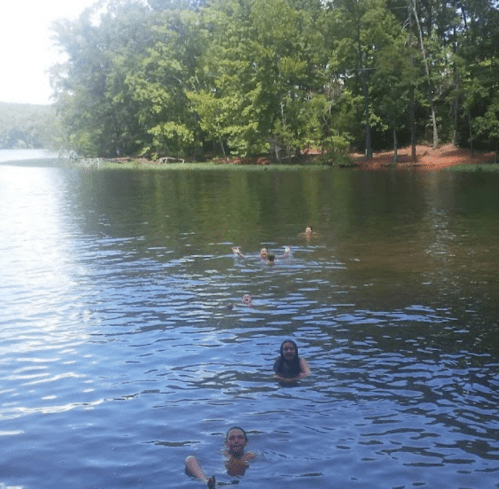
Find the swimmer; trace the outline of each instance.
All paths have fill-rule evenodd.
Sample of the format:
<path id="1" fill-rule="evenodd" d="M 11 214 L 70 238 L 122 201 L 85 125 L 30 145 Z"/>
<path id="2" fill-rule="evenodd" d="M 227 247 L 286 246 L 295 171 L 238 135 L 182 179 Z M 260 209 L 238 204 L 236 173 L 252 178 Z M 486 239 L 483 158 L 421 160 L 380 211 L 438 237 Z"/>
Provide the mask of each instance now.
<path id="1" fill-rule="evenodd" d="M 241 252 L 239 248 L 240 247 L 232 247 L 232 251 L 233 251 L 235 257 L 245 258 L 245 257 Z"/>
<path id="2" fill-rule="evenodd" d="M 267 263 L 269 264 L 273 264 L 275 260 L 275 255 L 271 253 L 268 253 L 267 256 Z"/>
<path id="3" fill-rule="evenodd" d="M 244 294 L 242 298 L 242 303 L 247 306 L 252 306 L 252 298 L 251 294 Z"/>
<path id="4" fill-rule="evenodd" d="M 286 258 L 290 257 L 292 254 L 291 248 L 288 246 L 284 246 L 284 252 L 281 258 L 283 259 Z"/>
<path id="5" fill-rule="evenodd" d="M 310 240 L 315 234 L 311 226 L 307 226 L 305 230 L 306 231 L 302 233 L 301 232 L 299 236 L 303 236 L 308 240 Z"/>
<path id="6" fill-rule="evenodd" d="M 247 435 L 242 428 L 234 426 L 228 430 L 225 442 L 226 448 L 223 452 L 225 459 L 225 464 L 228 476 L 243 476 L 250 462 L 257 456 L 252 452 L 244 452 L 244 448 L 248 443 Z M 185 461 L 186 469 L 187 474 L 197 478 L 201 481 L 206 482 L 209 489 L 213 489 L 216 483 L 215 476 L 208 478 L 197 460 L 194 456 L 188 456 Z"/>
<path id="7" fill-rule="evenodd" d="M 265 248 L 261 248 L 259 256 L 260 260 L 266 261 L 267 260 L 268 250 Z"/>
<path id="8" fill-rule="evenodd" d="M 281 344 L 280 351 L 280 357 L 275 361 L 273 369 L 279 381 L 292 382 L 307 377 L 310 373 L 310 368 L 307 362 L 304 358 L 300 358 L 298 354 L 298 348 L 295 342 L 290 340 L 286 340 Z"/>

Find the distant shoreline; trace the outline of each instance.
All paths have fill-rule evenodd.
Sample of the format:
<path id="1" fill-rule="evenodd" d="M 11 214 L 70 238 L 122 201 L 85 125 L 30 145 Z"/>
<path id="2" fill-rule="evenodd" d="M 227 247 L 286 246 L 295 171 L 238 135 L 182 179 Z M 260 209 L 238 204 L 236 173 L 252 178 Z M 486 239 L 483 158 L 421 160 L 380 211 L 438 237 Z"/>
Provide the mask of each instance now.
<path id="1" fill-rule="evenodd" d="M 67 167 L 82 169 L 119 169 L 146 170 L 150 169 L 163 170 L 254 170 L 286 171 L 307 170 L 329 170 L 331 166 L 312 163 L 306 164 L 278 164 L 265 157 L 218 159 L 208 162 L 188 162 L 164 163 L 140 157 L 108 158 L 93 158 L 83 159 L 79 162 L 74 162 L 43 149 L 35 150 L 0 150 L 0 165 L 8 165 L 28 167 L 32 166 Z M 411 159 L 411 147 L 401 148 L 398 152 L 398 162 L 393 164 L 393 151 L 375 153 L 372 158 L 368 160 L 362 155 L 358 153 L 351 153 L 352 165 L 346 165 L 356 169 L 375 171 L 390 169 L 421 171 L 435 171 L 456 166 L 463 166 L 472 167 L 479 165 L 476 169 L 481 169 L 485 166 L 490 170 L 499 171 L 499 165 L 494 165 L 495 156 L 493 152 L 476 152 L 472 155 L 471 150 L 459 148 L 451 144 L 445 144 L 435 149 L 426 145 L 417 145 L 416 150 L 417 159 L 414 163 Z"/>

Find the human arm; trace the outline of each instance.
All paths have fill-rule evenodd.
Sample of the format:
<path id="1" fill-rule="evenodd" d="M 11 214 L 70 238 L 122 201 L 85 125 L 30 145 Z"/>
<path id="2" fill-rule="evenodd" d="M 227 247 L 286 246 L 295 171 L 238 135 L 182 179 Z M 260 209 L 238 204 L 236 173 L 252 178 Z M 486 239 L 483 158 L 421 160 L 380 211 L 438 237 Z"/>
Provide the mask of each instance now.
<path id="1" fill-rule="evenodd" d="M 305 378 L 310 375 L 310 368 L 307 361 L 303 358 L 300 358 L 300 365 L 301 371 L 299 375 L 298 374 L 298 378 Z"/>
<path id="2" fill-rule="evenodd" d="M 207 477 L 196 458 L 192 456 L 188 456 L 185 461 L 186 468 L 186 472 L 190 475 L 202 481 L 207 483 L 209 489 L 213 489 L 215 486 L 215 477 L 213 476 L 209 478 Z"/>
<path id="3" fill-rule="evenodd" d="M 275 374 L 275 378 L 281 382 L 287 382 L 291 383 L 292 382 L 296 382 L 296 380 L 300 378 L 299 376 L 293 377 L 285 377 L 278 375 L 280 374 Z"/>

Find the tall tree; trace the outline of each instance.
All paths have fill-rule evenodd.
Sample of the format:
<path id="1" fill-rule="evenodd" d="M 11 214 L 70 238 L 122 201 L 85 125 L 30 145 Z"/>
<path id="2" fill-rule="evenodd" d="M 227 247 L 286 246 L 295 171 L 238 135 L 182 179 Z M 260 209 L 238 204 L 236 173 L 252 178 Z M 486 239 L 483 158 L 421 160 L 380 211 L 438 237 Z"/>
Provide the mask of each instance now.
<path id="1" fill-rule="evenodd" d="M 407 125 L 407 113 L 411 95 L 415 90 L 418 78 L 418 69 L 413 62 L 413 54 L 407 42 L 407 35 L 400 30 L 400 37 L 391 44 L 385 46 L 379 52 L 373 76 L 373 105 L 376 111 L 385 122 L 386 127 L 391 129 L 393 137 L 394 163 L 398 162 L 398 141 L 397 132 Z"/>
<path id="2" fill-rule="evenodd" d="M 128 70 L 133 69 L 134 61 L 144 53 L 153 38 L 151 26 L 155 19 L 141 2 L 130 0 L 112 0 L 107 3 L 101 2 L 88 9 L 75 21 L 62 20 L 55 23 L 53 27 L 56 42 L 67 55 L 68 61 L 55 66 L 52 71 L 52 83 L 57 110 L 61 115 L 68 132 L 68 144 L 82 154 L 113 156 L 122 153 L 130 153 L 136 151 L 135 135 L 140 128 L 134 112 L 135 107 L 128 105 L 129 99 L 122 94 L 122 89 Z M 99 13 L 104 7 L 104 14 Z"/>
<path id="3" fill-rule="evenodd" d="M 371 131 L 373 120 L 371 97 L 372 85 L 372 76 L 375 70 L 377 55 L 383 48 L 393 42 L 393 37 L 399 30 L 394 17 L 386 8 L 385 0 L 336 0 L 331 3 L 333 28 L 335 35 L 332 40 L 330 66 L 343 80 L 345 84 L 351 85 L 354 80 L 362 93 L 363 100 L 365 151 L 366 158 L 370 159 L 373 153 Z"/>
<path id="4" fill-rule="evenodd" d="M 143 153 L 165 154 L 178 156 L 193 153 L 201 148 L 195 147 L 197 130 L 197 122 L 193 116 L 186 93 L 200 84 L 197 74 L 198 59 L 204 52 L 206 42 L 204 32 L 199 26 L 197 13 L 189 10 L 165 10 L 160 15 L 162 25 L 153 28 L 158 41 L 147 52 L 133 72 L 126 77 L 125 82 L 133 100 L 139 105 L 137 117 L 146 134 L 151 136 L 143 141 Z"/>
<path id="5" fill-rule="evenodd" d="M 490 0 L 468 0 L 462 4 L 463 16 L 465 26 L 459 43 L 458 54 L 463 58 L 462 69 L 462 84 L 463 106 L 468 124 L 469 142 L 471 146 L 475 137 L 479 137 L 483 143 L 487 143 L 496 149 L 496 159 L 499 140 L 499 15 L 499 4 Z"/>
<path id="6" fill-rule="evenodd" d="M 213 0 L 203 14 L 203 22 L 209 27 L 210 41 L 205 57 L 204 70 L 210 80 L 205 89 L 189 94 L 205 130 L 212 130 L 212 136 L 237 154 L 259 153 L 268 149 L 269 144 L 283 148 L 288 155 L 296 153 L 297 148 L 303 146 L 306 131 L 308 138 L 316 136 L 321 113 L 326 110 L 317 95 L 318 89 L 323 83 L 318 81 L 321 71 L 317 66 L 322 37 L 313 28 L 311 13 L 307 12 L 298 13 L 286 0 L 255 0 L 225 1 Z"/>

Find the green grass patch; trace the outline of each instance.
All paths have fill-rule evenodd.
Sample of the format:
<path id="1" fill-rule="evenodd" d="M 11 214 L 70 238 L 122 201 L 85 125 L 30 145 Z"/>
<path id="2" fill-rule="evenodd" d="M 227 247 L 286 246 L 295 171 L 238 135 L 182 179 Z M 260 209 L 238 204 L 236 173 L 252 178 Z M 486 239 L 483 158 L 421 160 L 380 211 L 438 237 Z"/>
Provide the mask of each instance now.
<path id="1" fill-rule="evenodd" d="M 252 171 L 258 172 L 265 171 L 322 171 L 342 167 L 357 166 L 353 164 L 338 164 L 334 165 L 313 163 L 309 164 L 270 164 L 266 165 L 258 164 L 239 164 L 214 162 L 162 163 L 141 159 L 122 162 L 112 161 L 99 158 L 89 158 L 77 160 L 73 160 L 63 158 L 57 159 L 23 160 L 0 163 L 1 164 L 28 167 L 53 167 L 70 168 L 85 171 L 120 170 L 161 171 Z"/>
<path id="2" fill-rule="evenodd" d="M 133 161 L 122 163 L 103 161 L 103 162 L 80 165 L 75 165 L 76 168 L 102 170 L 141 170 L 145 171 L 149 170 L 162 171 L 260 171 L 289 171 L 318 170 L 329 170 L 332 166 L 322 165 L 293 165 L 273 164 L 267 165 L 245 164 L 230 164 L 232 163 L 223 164 L 210 162 L 196 163 L 167 163 L 157 164 L 153 162 Z"/>
<path id="3" fill-rule="evenodd" d="M 465 164 L 452 166 L 448 168 L 449 171 L 460 172 L 499 172 L 499 163 L 485 163 L 481 164 Z"/>

